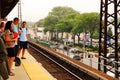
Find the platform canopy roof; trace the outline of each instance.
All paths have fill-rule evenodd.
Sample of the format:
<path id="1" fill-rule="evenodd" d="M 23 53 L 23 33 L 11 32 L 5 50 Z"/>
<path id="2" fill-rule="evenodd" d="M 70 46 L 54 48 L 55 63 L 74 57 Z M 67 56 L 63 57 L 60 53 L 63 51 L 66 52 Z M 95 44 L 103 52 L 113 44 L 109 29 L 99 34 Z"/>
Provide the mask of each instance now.
<path id="1" fill-rule="evenodd" d="M 1 14 L 1 18 L 2 18 L 6 17 L 15 6 L 19 0 L 0 0 L 1 13 L 0 14 Z"/>

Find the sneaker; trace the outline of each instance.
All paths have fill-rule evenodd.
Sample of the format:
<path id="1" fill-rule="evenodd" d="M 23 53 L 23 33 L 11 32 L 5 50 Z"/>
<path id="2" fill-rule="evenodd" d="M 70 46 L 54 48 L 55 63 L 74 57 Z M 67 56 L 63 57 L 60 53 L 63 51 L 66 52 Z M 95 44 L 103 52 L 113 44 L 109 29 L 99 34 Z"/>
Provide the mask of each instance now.
<path id="1" fill-rule="evenodd" d="M 21 59 L 27 59 L 25 57 L 21 57 Z"/>

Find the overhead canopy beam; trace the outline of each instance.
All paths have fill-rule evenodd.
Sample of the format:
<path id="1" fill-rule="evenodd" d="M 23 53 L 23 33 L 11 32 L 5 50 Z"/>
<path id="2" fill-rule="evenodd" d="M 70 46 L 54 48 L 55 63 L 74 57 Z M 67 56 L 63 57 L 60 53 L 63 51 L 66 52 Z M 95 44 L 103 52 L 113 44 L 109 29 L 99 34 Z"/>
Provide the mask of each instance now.
<path id="1" fill-rule="evenodd" d="M 19 0 L 0 0 L 0 13 L 1 17 L 0 15 L 1 18 L 5 18 L 15 6 Z"/>

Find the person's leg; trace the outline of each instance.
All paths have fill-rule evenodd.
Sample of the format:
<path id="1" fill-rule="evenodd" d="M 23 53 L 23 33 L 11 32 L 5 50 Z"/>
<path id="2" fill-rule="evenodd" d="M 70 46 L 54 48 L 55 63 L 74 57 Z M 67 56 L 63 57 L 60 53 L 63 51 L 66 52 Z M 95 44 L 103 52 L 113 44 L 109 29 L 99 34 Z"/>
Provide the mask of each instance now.
<path id="1" fill-rule="evenodd" d="M 24 56 L 25 52 L 25 49 L 22 49 L 22 55 L 21 59 L 26 59 Z"/>
<path id="2" fill-rule="evenodd" d="M 17 56 L 19 56 L 23 46 L 23 44 L 20 40 L 19 42 L 19 48 L 17 54 Z"/>
<path id="3" fill-rule="evenodd" d="M 24 57 L 25 51 L 25 49 L 23 49 L 22 52 L 22 57 Z"/>
<path id="4" fill-rule="evenodd" d="M 11 57 L 9 58 L 9 62 L 10 72 L 12 69 L 12 65 L 15 58 L 16 57 Z"/>
<path id="5" fill-rule="evenodd" d="M 14 59 L 15 59 L 15 57 L 11 57 L 9 58 L 9 62 L 10 72 L 10 76 L 14 76 L 15 75 L 12 71 L 12 67 Z"/>
<path id="6" fill-rule="evenodd" d="M 21 51 L 21 48 L 19 48 L 18 51 L 17 56 L 19 56 Z"/>
<path id="7" fill-rule="evenodd" d="M 12 73 L 12 66 L 13 62 L 15 59 L 15 54 L 16 56 L 15 52 L 15 48 L 14 47 L 12 48 L 7 48 L 8 54 L 9 59 L 8 60 L 10 72 L 10 76 L 14 76 L 16 74 Z"/>
<path id="8" fill-rule="evenodd" d="M 22 59 L 26 59 L 24 56 L 25 52 L 27 48 L 27 41 L 25 41 L 24 43 L 23 41 L 23 46 L 22 55 Z"/>

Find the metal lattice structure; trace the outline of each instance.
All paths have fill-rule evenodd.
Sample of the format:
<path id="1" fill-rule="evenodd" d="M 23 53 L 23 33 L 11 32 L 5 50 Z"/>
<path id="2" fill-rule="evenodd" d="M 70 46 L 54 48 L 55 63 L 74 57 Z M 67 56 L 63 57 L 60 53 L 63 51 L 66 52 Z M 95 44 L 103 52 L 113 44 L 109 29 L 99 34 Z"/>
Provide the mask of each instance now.
<path id="1" fill-rule="evenodd" d="M 22 15 L 21 4 L 21 0 L 19 0 L 18 5 L 18 13 L 19 23 L 20 21 L 19 26 L 20 26 L 22 22 Z"/>
<path id="2" fill-rule="evenodd" d="M 119 17 L 120 13 L 120 0 L 101 0 L 101 4 L 100 19 L 100 31 L 99 46 L 99 60 L 98 69 L 106 73 L 109 71 L 115 74 L 115 77 L 118 78 L 119 76 L 119 69 L 118 71 L 119 67 L 118 65 L 119 61 L 119 56 L 118 58 L 119 53 L 119 49 L 118 42 L 120 30 L 119 32 L 120 21 L 119 23 L 120 19 Z M 109 60 L 107 56 L 110 52 L 109 53 L 109 49 L 112 50 L 113 54 L 115 54 L 115 56 L 113 60 L 114 61 L 112 61 L 108 63 L 108 59 Z M 113 34 L 111 35 L 108 34 L 108 29 L 111 28 L 112 28 L 113 32 Z M 110 38 L 109 41 L 110 39 L 111 43 L 108 43 L 108 36 Z M 111 65 L 112 64 L 114 65 Z"/>

